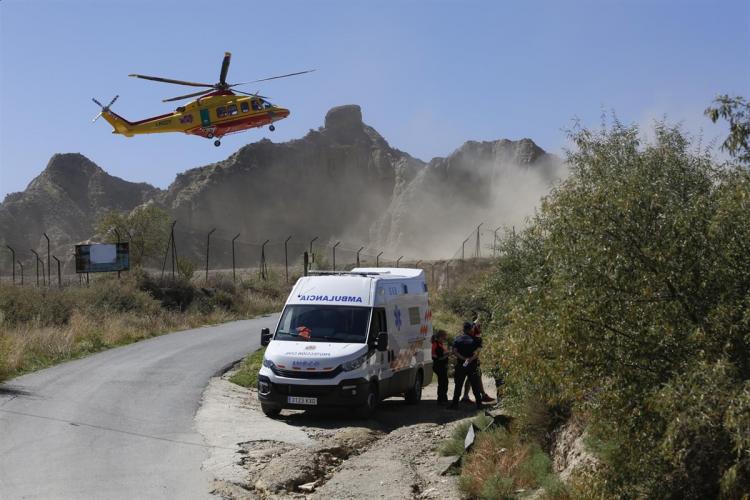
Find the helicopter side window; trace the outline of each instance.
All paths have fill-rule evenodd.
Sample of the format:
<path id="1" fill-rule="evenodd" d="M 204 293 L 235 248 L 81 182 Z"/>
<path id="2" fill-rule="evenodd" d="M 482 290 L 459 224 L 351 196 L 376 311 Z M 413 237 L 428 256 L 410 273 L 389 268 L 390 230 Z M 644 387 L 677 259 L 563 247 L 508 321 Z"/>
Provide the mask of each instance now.
<path id="1" fill-rule="evenodd" d="M 262 108 L 261 104 L 259 100 L 254 99 L 253 101 L 252 99 L 252 109 L 255 111 L 260 111 Z"/>
<path id="2" fill-rule="evenodd" d="M 232 104 L 227 107 L 228 113 L 229 116 L 233 116 L 238 114 L 238 109 L 236 105 L 234 104 Z"/>
<path id="3" fill-rule="evenodd" d="M 273 107 L 273 106 L 270 102 L 266 101 L 263 101 L 263 104 L 265 109 L 269 109 Z"/>
<path id="4" fill-rule="evenodd" d="M 226 108 L 222 106 L 223 107 L 219 107 L 216 109 L 216 113 L 218 118 L 222 118 L 226 116 Z"/>
<path id="5" fill-rule="evenodd" d="M 247 101 L 244 101 L 240 103 L 240 106 L 242 113 L 245 113 L 249 111 L 249 105 Z"/>

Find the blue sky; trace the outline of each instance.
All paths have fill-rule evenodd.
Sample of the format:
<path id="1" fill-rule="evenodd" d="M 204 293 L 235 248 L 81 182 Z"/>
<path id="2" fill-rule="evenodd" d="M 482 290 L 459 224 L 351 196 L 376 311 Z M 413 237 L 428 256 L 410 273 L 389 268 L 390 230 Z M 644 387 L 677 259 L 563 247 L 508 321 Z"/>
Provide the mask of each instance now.
<path id="1" fill-rule="evenodd" d="M 362 1 L 193 2 L 0 0 L 0 196 L 24 189 L 56 152 L 81 152 L 113 175 L 166 187 L 180 171 L 223 159 L 239 147 L 267 136 L 276 142 L 303 136 L 309 129 L 319 127 L 328 108 L 345 103 L 361 104 L 366 122 L 376 128 L 392 145 L 425 160 L 448 154 L 467 140 L 530 137 L 547 150 L 560 153 L 566 144 L 565 131 L 577 117 L 584 125 L 599 126 L 602 113 L 613 109 L 622 120 L 646 125 L 663 115 L 710 140 L 722 136 L 723 128 L 711 124 L 701 113 L 718 92 L 750 96 L 750 2 L 744 1 L 449 1 L 366 2 Z M 225 137 L 219 149 L 203 138 L 174 134 L 126 138 L 112 135 L 106 121 L 90 122 L 97 110 L 90 97 L 106 100 L 121 95 L 113 110 L 132 120 L 172 111 L 174 104 L 160 101 L 191 89 L 129 78 L 131 72 L 215 82 L 224 50 L 234 53 L 228 81 L 244 81 L 316 67 L 316 73 L 267 83 L 256 88 L 293 112 L 272 134 L 266 129 Z"/>

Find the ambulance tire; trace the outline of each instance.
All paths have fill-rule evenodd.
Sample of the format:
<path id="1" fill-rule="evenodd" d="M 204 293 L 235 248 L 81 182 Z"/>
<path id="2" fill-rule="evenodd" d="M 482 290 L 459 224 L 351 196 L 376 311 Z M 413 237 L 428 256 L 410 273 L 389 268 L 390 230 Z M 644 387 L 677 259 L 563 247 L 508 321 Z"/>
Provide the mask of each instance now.
<path id="1" fill-rule="evenodd" d="M 422 372 L 421 370 L 416 373 L 414 385 L 407 391 L 405 395 L 405 399 L 407 404 L 417 404 L 421 401 L 422 391 Z"/>
<path id="2" fill-rule="evenodd" d="M 376 412 L 379 401 L 379 396 L 377 384 L 374 382 L 369 385 L 369 386 L 365 404 L 357 408 L 357 414 L 359 417 L 364 419 L 369 418 Z"/>
<path id="3" fill-rule="evenodd" d="M 281 409 L 279 408 L 261 404 L 261 407 L 262 411 L 267 417 L 275 419 L 276 418 L 280 415 Z"/>

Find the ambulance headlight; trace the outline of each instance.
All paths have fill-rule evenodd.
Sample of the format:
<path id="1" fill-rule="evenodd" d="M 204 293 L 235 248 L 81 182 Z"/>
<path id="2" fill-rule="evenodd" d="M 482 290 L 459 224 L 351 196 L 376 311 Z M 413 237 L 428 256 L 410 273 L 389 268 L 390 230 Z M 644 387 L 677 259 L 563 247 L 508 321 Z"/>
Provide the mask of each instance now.
<path id="1" fill-rule="evenodd" d="M 263 366 L 272 370 L 276 369 L 276 365 L 270 360 L 264 357 L 262 362 Z"/>
<path id="2" fill-rule="evenodd" d="M 341 366 L 344 371 L 351 371 L 356 369 L 362 366 L 365 362 L 367 358 L 367 354 L 363 355 L 350 361 L 343 362 Z"/>

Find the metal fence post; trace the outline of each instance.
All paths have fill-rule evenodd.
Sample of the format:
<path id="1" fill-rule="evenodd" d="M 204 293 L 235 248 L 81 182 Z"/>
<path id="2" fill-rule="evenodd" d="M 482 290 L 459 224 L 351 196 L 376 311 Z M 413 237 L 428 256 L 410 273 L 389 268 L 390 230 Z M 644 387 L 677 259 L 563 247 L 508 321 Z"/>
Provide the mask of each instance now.
<path id="1" fill-rule="evenodd" d="M 317 239 L 318 241 L 318 236 L 316 236 L 310 241 L 309 246 L 309 257 L 312 263 L 313 262 L 315 261 L 313 250 L 313 244 Z"/>
<path id="2" fill-rule="evenodd" d="M 414 265 L 415 268 L 419 268 L 419 266 L 422 261 L 423 260 L 418 260 Z"/>
<path id="3" fill-rule="evenodd" d="M 113 227 L 113 231 L 115 232 L 117 240 L 116 241 L 118 247 L 121 241 L 121 237 L 120 233 L 116 227 Z M 121 275 L 121 271 L 119 269 L 117 272 L 118 279 L 120 279 Z"/>
<path id="4" fill-rule="evenodd" d="M 462 244 L 461 257 L 461 270 L 463 271 L 465 255 L 465 244 L 467 243 L 470 238 L 468 238 L 464 240 Z"/>
<path id="5" fill-rule="evenodd" d="M 483 222 L 477 226 L 476 247 L 475 254 L 475 258 L 477 259 L 481 257 L 480 234 L 480 229 L 483 224 Z"/>
<path id="6" fill-rule="evenodd" d="M 58 286 L 58 288 L 62 289 L 61 276 L 61 263 L 59 259 L 55 256 L 53 254 L 52 258 L 53 257 L 57 263 Z"/>
<path id="7" fill-rule="evenodd" d="M 333 245 L 332 250 L 333 256 L 332 254 L 333 260 L 333 271 L 337 270 L 336 269 L 336 250 L 337 246 L 339 246 L 341 242 L 339 240 L 337 243 Z"/>
<path id="8" fill-rule="evenodd" d="M 39 287 L 39 263 L 40 259 L 38 254 L 35 250 L 31 249 L 31 252 L 35 255 L 36 259 L 36 286 Z"/>
<path id="9" fill-rule="evenodd" d="M 21 274 L 20 272 L 21 283 L 20 283 L 22 287 L 24 284 L 24 270 L 23 265 L 19 259 L 17 262 L 20 268 Z"/>
<path id="10" fill-rule="evenodd" d="M 261 279 L 265 281 L 266 279 L 267 281 L 267 271 L 265 253 L 265 246 L 270 240 L 269 241 L 268 239 L 263 242 L 261 252 L 261 270 L 260 268 L 261 275 Z"/>
<path id="11" fill-rule="evenodd" d="M 51 272 L 50 249 L 50 240 L 46 233 L 46 232 L 42 234 L 45 238 L 47 243 L 47 285 L 51 287 Z"/>
<path id="12" fill-rule="evenodd" d="M 403 256 L 400 256 L 396 261 L 396 266 L 397 268 L 400 267 L 400 262 L 403 258 Z"/>
<path id="13" fill-rule="evenodd" d="M 288 262 L 288 243 L 292 237 L 292 235 L 291 235 L 285 240 L 284 244 L 285 264 L 285 273 L 286 283 L 290 282 L 289 281 Z"/>
<path id="14" fill-rule="evenodd" d="M 493 249 L 493 257 L 496 257 L 497 243 L 497 233 L 502 227 L 501 225 L 494 230 Z"/>
<path id="15" fill-rule="evenodd" d="M 240 233 L 236 234 L 231 241 L 232 247 L 232 264 L 233 278 L 233 282 L 236 282 L 235 260 L 235 243 L 236 239 L 240 236 Z"/>
<path id="16" fill-rule="evenodd" d="M 449 265 L 450 261 L 446 261 L 445 275 L 446 277 L 446 289 L 448 289 L 450 288 L 450 284 Z"/>
<path id="17" fill-rule="evenodd" d="M 360 267 L 360 255 L 361 251 L 366 247 L 362 246 L 357 252 L 356 257 L 356 263 L 357 267 Z"/>
<path id="18" fill-rule="evenodd" d="M 207 235 L 206 256 L 205 278 L 206 285 L 208 282 L 209 259 L 210 247 L 210 237 L 213 232 L 215 232 L 216 228 L 214 228 L 209 231 Z"/>
<path id="19" fill-rule="evenodd" d="M 11 251 L 12 255 L 11 265 L 12 269 L 12 281 L 15 286 L 16 280 L 16 275 L 15 268 L 16 260 L 15 255 L 15 251 L 10 245 L 6 245 L 7 248 Z"/>
<path id="20" fill-rule="evenodd" d="M 308 274 L 309 258 L 308 252 L 304 252 L 303 256 L 304 276 L 307 276 Z"/>
<path id="21" fill-rule="evenodd" d="M 384 252 L 381 251 L 376 257 L 376 267 L 379 267 L 379 259 L 380 257 Z"/>

